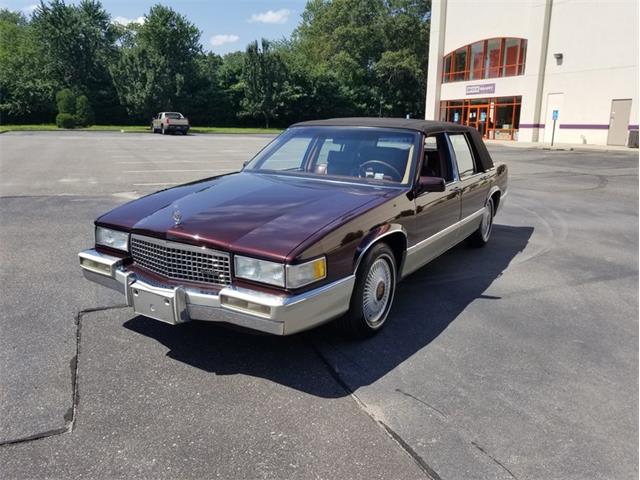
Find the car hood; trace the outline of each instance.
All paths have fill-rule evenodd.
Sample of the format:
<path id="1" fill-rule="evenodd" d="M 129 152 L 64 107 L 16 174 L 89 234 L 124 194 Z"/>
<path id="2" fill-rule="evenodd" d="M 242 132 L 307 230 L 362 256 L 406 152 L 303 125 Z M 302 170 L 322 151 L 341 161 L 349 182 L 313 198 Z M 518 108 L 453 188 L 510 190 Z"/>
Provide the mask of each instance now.
<path id="1" fill-rule="evenodd" d="M 375 207 L 399 193 L 398 189 L 368 185 L 357 185 L 290 176 L 241 172 L 168 189 L 139 199 L 117 208 L 99 218 L 95 224 L 128 230 L 133 233 L 217 248 L 279 260 L 283 260 L 307 238 L 323 230 L 331 230 L 364 210 Z"/>

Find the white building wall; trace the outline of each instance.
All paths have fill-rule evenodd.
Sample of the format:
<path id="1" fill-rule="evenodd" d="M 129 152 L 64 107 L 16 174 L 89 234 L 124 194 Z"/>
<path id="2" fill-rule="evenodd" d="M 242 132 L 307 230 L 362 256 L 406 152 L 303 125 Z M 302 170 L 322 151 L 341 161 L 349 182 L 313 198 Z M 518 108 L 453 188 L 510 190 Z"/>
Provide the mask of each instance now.
<path id="1" fill-rule="evenodd" d="M 631 99 L 631 112 L 629 121 L 630 125 L 638 125 L 638 2 L 634 0 L 601 2 L 596 1 L 565 0 L 553 2 L 542 107 L 542 117 L 547 118 L 552 114 L 546 110 L 549 94 L 562 93 L 563 100 L 558 120 L 559 126 L 555 134 L 555 141 L 562 143 L 606 144 L 611 108 L 611 100 L 616 99 Z M 553 57 L 557 52 L 563 55 L 561 64 Z M 562 128 L 567 125 L 582 126 L 582 128 Z M 545 141 L 551 136 L 545 131 Z"/>
<path id="2" fill-rule="evenodd" d="M 558 125 L 585 125 L 584 129 L 557 128 L 555 142 L 606 144 L 607 128 L 612 99 L 632 98 L 630 125 L 638 125 L 638 2 L 634 0 L 619 0 L 608 2 L 593 0 L 509 0 L 501 1 L 433 0 L 426 110 L 426 119 L 438 119 L 440 101 L 480 98 L 485 97 L 522 96 L 519 141 L 543 141 L 546 129 L 531 128 L 546 123 L 551 114 L 547 109 L 549 94 L 562 93 L 562 109 L 559 113 Z M 527 51 L 524 75 L 512 77 L 441 83 L 444 56 L 457 48 L 492 37 L 515 37 L 527 39 Z M 495 93 L 490 95 L 466 95 L 466 85 L 495 83 Z M 562 65 L 557 65 L 554 53 L 563 53 Z"/>

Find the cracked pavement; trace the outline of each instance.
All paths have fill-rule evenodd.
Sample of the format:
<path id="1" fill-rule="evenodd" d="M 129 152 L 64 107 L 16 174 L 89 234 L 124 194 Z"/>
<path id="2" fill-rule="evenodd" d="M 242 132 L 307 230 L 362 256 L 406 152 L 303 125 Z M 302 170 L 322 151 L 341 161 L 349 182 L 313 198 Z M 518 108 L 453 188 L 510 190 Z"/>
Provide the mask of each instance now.
<path id="1" fill-rule="evenodd" d="M 346 342 L 330 326 L 287 338 L 257 335 L 202 322 L 171 326 L 133 315 L 117 294 L 84 281 L 77 265 L 77 252 L 92 244 L 92 218 L 125 200 L 177 183 L 236 168 L 270 139 L 264 136 L 207 136 L 169 137 L 119 133 L 44 132 L 0 134 L 0 395 L 0 469 L 3 478 L 443 478 L 581 478 L 637 478 L 638 472 L 638 179 L 637 152 L 562 152 L 491 147 L 495 160 L 508 162 L 511 177 L 509 197 L 497 219 L 490 245 L 480 251 L 458 246 L 400 284 L 389 325 L 378 337 L 365 342 Z"/>

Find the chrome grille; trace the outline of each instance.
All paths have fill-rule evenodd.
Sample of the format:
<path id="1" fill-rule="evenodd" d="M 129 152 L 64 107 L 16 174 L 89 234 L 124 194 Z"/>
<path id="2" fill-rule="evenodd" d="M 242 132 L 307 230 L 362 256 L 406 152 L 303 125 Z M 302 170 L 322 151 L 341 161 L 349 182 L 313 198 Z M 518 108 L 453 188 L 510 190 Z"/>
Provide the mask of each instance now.
<path id="1" fill-rule="evenodd" d="M 230 257 L 228 253 L 200 247 L 148 237 L 132 235 L 130 248 L 133 259 L 138 265 L 159 275 L 172 279 L 193 281 L 221 285 L 227 285 L 231 283 Z"/>

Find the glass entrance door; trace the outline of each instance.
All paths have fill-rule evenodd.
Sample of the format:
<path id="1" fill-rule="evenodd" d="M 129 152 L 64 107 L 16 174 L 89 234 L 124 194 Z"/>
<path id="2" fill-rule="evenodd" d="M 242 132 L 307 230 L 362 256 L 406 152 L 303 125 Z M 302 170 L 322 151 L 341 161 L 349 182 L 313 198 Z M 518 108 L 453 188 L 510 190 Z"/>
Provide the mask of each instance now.
<path id="1" fill-rule="evenodd" d="M 465 125 L 475 128 L 480 132 L 482 136 L 486 138 L 488 129 L 489 115 L 489 105 L 469 105 L 466 110 L 466 120 Z"/>

